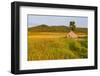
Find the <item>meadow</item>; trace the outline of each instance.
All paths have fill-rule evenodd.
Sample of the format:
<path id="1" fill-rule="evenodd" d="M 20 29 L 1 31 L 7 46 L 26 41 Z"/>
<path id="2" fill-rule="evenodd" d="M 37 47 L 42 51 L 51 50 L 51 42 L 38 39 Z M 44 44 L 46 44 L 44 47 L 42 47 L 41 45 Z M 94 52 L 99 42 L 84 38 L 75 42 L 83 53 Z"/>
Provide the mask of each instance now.
<path id="1" fill-rule="evenodd" d="M 53 31 L 49 32 L 51 31 L 40 31 L 38 32 L 31 29 L 28 29 L 28 61 L 39 60 L 50 60 L 65 59 L 79 59 L 88 58 L 88 39 L 86 31 L 84 32 L 76 32 L 79 37 L 80 38 L 75 39 L 71 38 L 67 38 L 66 36 L 68 32 L 64 31 L 55 32 Z"/>

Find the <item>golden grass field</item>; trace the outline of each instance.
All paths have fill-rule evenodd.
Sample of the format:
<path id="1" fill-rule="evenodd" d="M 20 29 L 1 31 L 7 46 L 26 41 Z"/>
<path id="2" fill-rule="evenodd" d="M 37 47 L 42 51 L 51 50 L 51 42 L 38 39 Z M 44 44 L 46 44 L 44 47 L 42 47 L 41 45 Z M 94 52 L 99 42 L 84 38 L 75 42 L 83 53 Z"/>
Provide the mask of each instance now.
<path id="1" fill-rule="evenodd" d="M 78 37 L 79 36 L 83 38 L 75 39 L 68 38 L 66 37 L 67 33 L 65 32 L 58 32 L 60 33 L 56 32 L 28 32 L 28 61 L 37 60 L 53 60 L 57 59 L 55 60 L 60 59 L 74 59 L 87 58 L 88 56 L 87 57 L 88 53 L 88 49 L 87 51 L 88 46 L 87 37 L 86 37 L 87 35 L 83 33 L 78 33 Z"/>

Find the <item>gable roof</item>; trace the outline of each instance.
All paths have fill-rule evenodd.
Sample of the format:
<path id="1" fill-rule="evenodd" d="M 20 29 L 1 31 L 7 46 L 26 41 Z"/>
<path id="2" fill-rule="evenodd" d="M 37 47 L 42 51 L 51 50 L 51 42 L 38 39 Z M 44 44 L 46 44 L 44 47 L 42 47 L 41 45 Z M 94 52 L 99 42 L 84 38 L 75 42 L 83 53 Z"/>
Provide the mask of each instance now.
<path id="1" fill-rule="evenodd" d="M 67 35 L 68 38 L 77 38 L 78 37 L 77 34 L 76 34 L 72 31 L 70 31 Z"/>

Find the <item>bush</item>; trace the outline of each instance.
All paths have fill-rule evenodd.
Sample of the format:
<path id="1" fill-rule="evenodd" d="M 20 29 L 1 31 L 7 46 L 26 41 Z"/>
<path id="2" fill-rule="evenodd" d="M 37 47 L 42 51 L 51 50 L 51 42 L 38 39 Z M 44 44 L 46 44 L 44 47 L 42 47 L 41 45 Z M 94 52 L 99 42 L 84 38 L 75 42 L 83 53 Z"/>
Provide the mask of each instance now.
<path id="1" fill-rule="evenodd" d="M 69 44 L 69 46 L 70 50 L 74 51 L 78 51 L 80 48 L 80 44 L 79 43 L 75 41 L 71 41 Z"/>
<path id="2" fill-rule="evenodd" d="M 80 57 L 83 58 L 87 58 L 88 56 L 87 48 L 81 47 L 80 50 Z"/>
<path id="3" fill-rule="evenodd" d="M 88 54 L 87 47 L 87 41 L 80 41 L 82 42 L 75 41 L 71 41 L 69 44 L 69 49 L 71 50 L 77 55 L 81 58 L 87 58 L 88 57 L 87 54 Z"/>
<path id="4" fill-rule="evenodd" d="M 86 47 L 84 48 L 88 48 L 88 42 L 86 38 L 83 42 L 83 40 L 81 41 L 80 42 L 81 46 Z"/>

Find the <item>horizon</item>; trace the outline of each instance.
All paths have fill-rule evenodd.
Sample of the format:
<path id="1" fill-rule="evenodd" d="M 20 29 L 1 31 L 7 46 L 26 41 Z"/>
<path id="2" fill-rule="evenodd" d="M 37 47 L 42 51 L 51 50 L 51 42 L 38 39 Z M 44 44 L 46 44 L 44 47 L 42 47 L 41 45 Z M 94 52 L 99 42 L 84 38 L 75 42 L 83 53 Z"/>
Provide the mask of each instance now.
<path id="1" fill-rule="evenodd" d="M 27 21 L 28 27 L 35 27 L 42 24 L 45 24 L 49 26 L 62 26 L 60 25 L 65 26 L 67 26 L 68 28 L 70 21 L 75 21 L 75 23 L 76 27 L 85 28 L 89 27 L 87 26 L 88 24 L 88 17 L 83 17 L 79 16 L 81 17 L 77 16 L 60 16 L 46 15 L 33 15 L 29 14 L 27 18 Z"/>
<path id="2" fill-rule="evenodd" d="M 57 26 L 62 26 L 69 27 L 71 26 L 61 25 L 48 25 L 48 27 Z M 27 28 L 37 27 L 43 25 L 41 24 L 42 25 L 36 25 L 30 26 Z M 88 28 L 86 27 L 75 27 L 78 28 Z M 47 24 L 46 23 L 46 25 L 47 25 Z"/>

